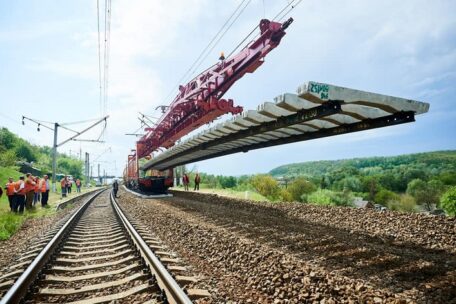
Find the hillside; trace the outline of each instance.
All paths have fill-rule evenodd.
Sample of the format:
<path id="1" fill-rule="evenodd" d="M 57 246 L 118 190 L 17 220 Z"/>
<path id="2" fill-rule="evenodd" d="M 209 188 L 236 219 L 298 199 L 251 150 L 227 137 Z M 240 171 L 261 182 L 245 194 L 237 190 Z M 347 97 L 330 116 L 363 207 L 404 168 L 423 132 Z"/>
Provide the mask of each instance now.
<path id="1" fill-rule="evenodd" d="M 8 170 L 17 171 L 18 169 L 18 162 L 23 161 L 31 164 L 42 172 L 40 174 L 50 174 L 52 166 L 51 148 L 47 146 L 40 146 L 34 145 L 12 133 L 6 128 L 0 128 L 0 171 L 2 171 L 0 182 L 4 182 L 4 178 L 7 174 Z M 57 163 L 58 169 L 57 173 L 70 174 L 75 177 L 82 178 L 82 173 L 83 163 L 75 158 L 58 152 L 58 158 Z"/>
<path id="2" fill-rule="evenodd" d="M 331 172 L 350 167 L 358 170 L 368 175 L 389 171 L 405 166 L 424 171 L 428 175 L 436 175 L 445 172 L 452 172 L 456 171 L 456 151 L 437 151 L 424 153 L 410 154 L 388 157 L 375 157 L 359 158 L 324 161 L 315 161 L 283 165 L 273 169 L 269 173 L 275 177 L 283 176 L 288 177 L 298 176 L 321 177 Z"/>
<path id="3" fill-rule="evenodd" d="M 416 210 L 415 202 L 427 210 L 432 210 L 433 206 L 439 206 L 443 194 L 456 185 L 456 151 L 436 151 L 424 153 L 411 154 L 389 157 L 375 157 L 359 158 L 329 161 L 317 161 L 284 165 L 269 171 L 272 176 L 290 181 L 304 179 L 318 186 L 320 195 L 331 196 L 334 191 L 346 194 L 352 193 L 358 197 L 393 208 L 404 210 Z M 313 197 L 309 195 L 308 200 L 318 200 L 319 196 Z"/>

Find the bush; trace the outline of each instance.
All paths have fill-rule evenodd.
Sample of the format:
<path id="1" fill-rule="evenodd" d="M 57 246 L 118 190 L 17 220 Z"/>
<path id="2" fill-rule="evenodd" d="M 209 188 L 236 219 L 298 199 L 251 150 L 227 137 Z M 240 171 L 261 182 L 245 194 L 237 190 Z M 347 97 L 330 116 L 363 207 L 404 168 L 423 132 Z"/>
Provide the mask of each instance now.
<path id="1" fill-rule="evenodd" d="M 294 200 L 292 194 L 288 191 L 285 189 L 281 189 L 280 192 L 280 200 L 286 202 L 290 202 Z"/>
<path id="2" fill-rule="evenodd" d="M 456 216 L 456 186 L 454 186 L 449 189 L 449 190 L 445 192 L 441 198 L 440 202 L 441 206 L 449 216 Z"/>
<path id="3" fill-rule="evenodd" d="M 280 188 L 277 181 L 272 177 L 273 176 L 263 174 L 259 174 L 252 177 L 250 182 L 251 184 L 257 192 L 271 200 L 275 200 L 279 198 L 281 189 Z"/>
<path id="4" fill-rule="evenodd" d="M 11 167 L 15 165 L 16 163 L 16 155 L 14 151 L 15 150 L 9 150 L 1 154 L 0 155 L 0 166 L 5 167 Z"/>
<path id="5" fill-rule="evenodd" d="M 399 196 L 395 199 L 390 200 L 387 202 L 387 206 L 390 210 L 406 212 L 415 212 L 417 211 L 417 207 L 415 199 L 410 195 L 404 194 L 406 195 Z"/>
<path id="6" fill-rule="evenodd" d="M 291 183 L 290 184 L 287 189 L 289 193 L 291 196 L 291 200 L 298 201 L 303 201 L 303 194 L 305 198 L 305 196 L 313 192 L 317 189 L 315 185 L 311 182 L 302 177 L 296 179 Z"/>
<path id="7" fill-rule="evenodd" d="M 321 205 L 331 205 L 331 195 L 332 191 L 325 189 L 321 189 L 312 193 L 307 196 L 307 202 L 314 204 Z"/>
<path id="8" fill-rule="evenodd" d="M 387 206 L 388 202 L 391 201 L 398 201 L 400 200 L 400 196 L 397 194 L 391 191 L 385 189 L 381 189 L 375 196 L 374 198 L 374 202 L 380 204 L 384 206 Z"/>

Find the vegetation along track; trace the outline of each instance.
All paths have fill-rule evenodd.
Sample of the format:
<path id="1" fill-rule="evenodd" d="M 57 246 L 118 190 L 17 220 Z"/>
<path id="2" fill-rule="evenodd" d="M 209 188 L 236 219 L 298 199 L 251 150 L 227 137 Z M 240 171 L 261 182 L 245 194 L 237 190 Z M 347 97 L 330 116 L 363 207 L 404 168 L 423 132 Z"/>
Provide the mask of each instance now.
<path id="1" fill-rule="evenodd" d="M 172 260 L 170 253 L 163 252 L 159 240 L 149 236 L 142 238 L 140 234 L 149 233 L 136 225 L 136 229 L 130 222 L 119 207 L 113 196 L 106 191 L 100 191 L 89 198 L 58 230 L 53 232 L 43 250 L 28 254 L 25 263 L 30 263 L 21 276 L 14 281 L 5 281 L 14 283 L 3 297 L 0 303 L 103 303 L 112 301 L 126 303 L 191 303 L 190 297 L 168 271 L 180 267 L 163 265 Z"/>

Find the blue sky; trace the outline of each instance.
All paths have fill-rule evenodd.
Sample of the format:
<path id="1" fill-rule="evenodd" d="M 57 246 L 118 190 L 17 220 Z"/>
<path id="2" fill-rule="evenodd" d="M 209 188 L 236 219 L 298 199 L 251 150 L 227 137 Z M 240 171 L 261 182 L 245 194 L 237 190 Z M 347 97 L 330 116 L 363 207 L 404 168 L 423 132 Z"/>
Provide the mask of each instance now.
<path id="1" fill-rule="evenodd" d="M 456 149 L 456 1 L 450 1 L 334 1 L 304 1 L 290 15 L 296 20 L 289 28 L 280 46 L 268 55 L 265 64 L 253 74 L 245 76 L 224 96 L 247 109 L 254 109 L 259 104 L 285 92 L 294 92 L 301 83 L 311 80 L 428 102 L 432 105 L 429 113 L 418 116 L 415 123 L 259 150 L 224 157 L 189 165 L 205 172 L 236 175 L 266 172 L 282 164 L 315 160 L 398 154 L 437 150 Z M 37 133 L 31 124 L 20 125 L 21 115 L 48 121 L 69 122 L 102 116 L 99 104 L 96 1 L 81 0 L 77 1 L 0 1 L 0 124 L 36 144 L 52 145 L 52 133 L 45 130 Z M 120 174 L 128 152 L 134 145 L 134 138 L 123 135 L 139 128 L 138 112 L 153 114 L 156 106 L 169 103 L 165 98 L 181 77 L 240 1 L 211 1 L 207 0 L 175 1 L 142 1 L 112 0 L 111 51 L 110 59 L 108 113 L 110 117 L 104 144 L 72 143 L 59 148 L 61 152 L 88 151 L 94 158 L 109 147 L 113 149 L 99 158 L 108 172 Z M 271 18 L 285 5 L 287 1 L 253 0 L 233 27 L 205 61 L 201 69 L 216 61 L 220 51 L 229 52 L 263 17 Z M 92 138 L 98 135 L 98 128 L 83 138 Z M 61 140 L 71 133 L 61 132 Z"/>

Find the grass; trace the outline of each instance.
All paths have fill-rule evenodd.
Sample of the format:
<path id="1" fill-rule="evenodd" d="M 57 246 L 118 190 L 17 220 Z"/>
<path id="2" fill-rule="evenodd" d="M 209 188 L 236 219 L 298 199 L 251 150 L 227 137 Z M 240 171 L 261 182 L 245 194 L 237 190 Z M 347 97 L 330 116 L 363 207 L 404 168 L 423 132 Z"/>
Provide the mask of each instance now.
<path id="1" fill-rule="evenodd" d="M 211 188 L 201 187 L 199 191 L 199 192 L 203 193 L 207 193 L 216 194 L 221 196 L 232 197 L 232 198 L 245 199 L 256 201 L 269 201 L 267 198 L 258 193 L 254 191 L 241 191 L 230 189 L 225 189 Z M 183 186 L 178 186 L 180 187 L 176 187 L 176 189 L 181 190 L 183 190 Z M 190 188 L 189 188 L 191 192 L 194 189 Z"/>
<path id="2" fill-rule="evenodd" d="M 32 210 L 27 210 L 21 215 L 11 213 L 6 193 L 0 198 L 0 241 L 8 239 L 16 233 L 27 219 L 53 216 L 60 212 L 56 210 L 56 206 L 63 201 L 76 197 L 78 194 L 76 193 L 74 188 L 72 193 L 70 194 L 63 200 L 60 192 L 54 193 L 50 192 L 49 196 L 48 207 L 43 209 L 39 201 Z M 16 181 L 21 174 L 21 173 L 13 169 L 9 168 L 0 167 L 0 184 L 3 189 L 7 181 L 8 177 L 13 177 Z M 81 190 L 81 194 L 88 192 L 95 188 L 83 188 Z"/>

